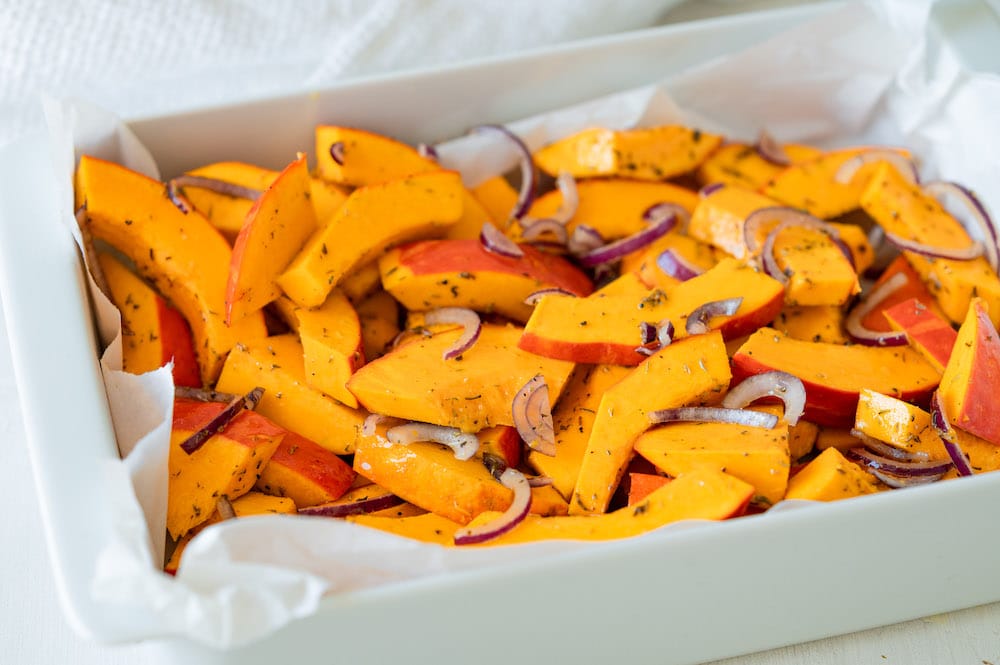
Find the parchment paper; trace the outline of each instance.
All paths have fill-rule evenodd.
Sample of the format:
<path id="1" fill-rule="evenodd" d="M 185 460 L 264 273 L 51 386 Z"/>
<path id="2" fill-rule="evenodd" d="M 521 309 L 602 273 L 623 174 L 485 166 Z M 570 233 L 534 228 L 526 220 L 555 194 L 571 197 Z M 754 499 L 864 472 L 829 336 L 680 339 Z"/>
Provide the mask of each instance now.
<path id="1" fill-rule="evenodd" d="M 1000 132 L 993 131 L 995 110 L 1000 104 L 1000 83 L 995 76 L 966 72 L 928 27 L 928 3 L 895 1 L 851 5 L 733 57 L 720 59 L 660 83 L 511 124 L 533 149 L 569 133 L 595 125 L 619 128 L 681 122 L 749 141 L 764 126 L 782 141 L 800 141 L 824 147 L 852 144 L 903 144 L 920 156 L 924 178 L 942 175 L 977 189 L 988 206 L 1000 211 L 1000 193 L 988 187 L 1000 168 Z M 229 521 L 201 532 L 188 547 L 176 580 L 160 572 L 163 553 L 166 495 L 166 466 L 172 391 L 167 368 L 140 377 L 121 373 L 117 314 L 95 287 L 99 326 L 108 349 L 102 361 L 123 462 L 108 468 L 106 483 L 115 490 L 116 539 L 105 548 L 94 575 L 93 592 L 102 602 L 124 605 L 155 617 L 160 629 L 147 637 L 182 635 L 221 649 L 259 639 L 293 619 L 310 614 L 325 594 L 361 589 L 413 578 L 497 565 L 588 547 L 612 547 L 616 545 L 555 542 L 510 547 L 465 550 L 424 544 L 337 521 L 276 516 Z M 68 228 L 79 238 L 72 216 L 71 176 L 75 157 L 85 152 L 119 162 L 155 177 L 156 167 L 148 153 L 116 118 L 81 102 L 60 102 L 47 107 Z M 513 167 L 515 158 L 486 137 L 469 137 L 438 146 L 444 165 L 460 169 L 470 185 Z M 643 538 L 669 540 L 677 529 L 722 527 L 707 522 L 668 526 Z M 786 502 L 771 511 L 801 508 Z"/>

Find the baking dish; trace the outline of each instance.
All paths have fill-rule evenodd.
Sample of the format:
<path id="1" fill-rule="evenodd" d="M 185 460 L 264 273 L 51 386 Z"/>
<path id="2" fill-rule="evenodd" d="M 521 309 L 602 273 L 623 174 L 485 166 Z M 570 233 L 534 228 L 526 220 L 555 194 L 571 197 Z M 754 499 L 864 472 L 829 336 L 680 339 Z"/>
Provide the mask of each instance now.
<path id="1" fill-rule="evenodd" d="M 855 630 L 1000 599 L 1000 584 L 992 570 L 1000 533 L 992 507 L 1000 498 L 1000 478 L 985 477 L 909 491 L 810 509 L 677 532 L 668 547 L 641 539 L 602 545 L 554 559 L 414 581 L 326 598 L 317 614 L 292 623 L 258 643 L 222 652 L 180 638 L 157 642 L 167 662 L 252 663 L 286 659 L 289 654 L 378 663 L 419 653 L 420 660 L 498 662 L 509 659 L 512 645 L 536 659 L 607 660 L 627 656 L 640 662 L 696 662 Z M 285 98 L 130 122 L 131 128 L 155 156 L 165 176 L 217 159 L 242 159 L 277 168 L 293 146 L 310 145 L 313 126 L 320 121 L 360 125 L 413 142 L 439 140 L 485 121 L 503 122 L 644 83 L 749 44 L 837 7 L 816 6 L 660 29 L 527 55 L 428 72 L 382 77 Z M 115 527 L 101 510 L 113 489 L 102 484 L 102 466 L 118 457 L 96 360 L 97 352 L 77 250 L 66 233 L 41 233 L 44 225 L 60 225 L 69 205 L 52 186 L 47 157 L 36 136 L 7 149 L 0 164 L 3 272 L 0 279 L 45 525 L 65 608 L 79 631 L 98 641 L 121 641 L 158 633 L 150 617 L 93 601 L 88 587 L 99 548 Z M 858 584 L 877 570 L 878 584 Z"/>

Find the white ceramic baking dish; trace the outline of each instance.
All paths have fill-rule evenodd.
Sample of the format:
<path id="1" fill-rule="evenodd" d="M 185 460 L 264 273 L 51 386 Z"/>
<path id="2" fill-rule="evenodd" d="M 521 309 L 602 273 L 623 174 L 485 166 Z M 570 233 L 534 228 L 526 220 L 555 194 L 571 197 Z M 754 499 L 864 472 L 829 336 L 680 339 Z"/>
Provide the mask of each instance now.
<path id="1" fill-rule="evenodd" d="M 1000 473 L 908 491 L 677 532 L 667 545 L 634 539 L 505 568 L 461 573 L 328 597 L 317 613 L 249 646 L 222 653 L 182 639 L 157 642 L 166 662 L 256 664 L 308 659 L 323 662 L 509 662 L 511 658 L 553 662 L 694 663 L 823 637 L 1000 600 L 996 552 L 1000 550 Z M 49 161 L 35 136 L 6 149 L 0 163 L 0 283 L 46 534 L 65 612 L 79 633 L 98 641 L 121 641 L 153 633 L 149 617 L 93 601 L 89 586 L 98 552 L 114 528 L 103 509 L 110 499 L 101 481 L 101 465 L 118 456 L 98 366 L 96 344 L 79 254 L 68 234 L 52 232 L 70 212 L 71 201 L 56 200 Z M 320 121 L 362 126 L 410 141 L 433 141 L 459 134 L 474 123 L 507 121 L 652 81 L 688 66 L 742 48 L 836 7 L 817 3 L 800 8 L 662 28 L 435 71 L 380 77 L 289 97 L 132 122 L 130 126 L 153 154 L 166 176 L 218 159 L 241 159 L 280 168 L 293 148 L 310 145 L 313 128 Z"/>

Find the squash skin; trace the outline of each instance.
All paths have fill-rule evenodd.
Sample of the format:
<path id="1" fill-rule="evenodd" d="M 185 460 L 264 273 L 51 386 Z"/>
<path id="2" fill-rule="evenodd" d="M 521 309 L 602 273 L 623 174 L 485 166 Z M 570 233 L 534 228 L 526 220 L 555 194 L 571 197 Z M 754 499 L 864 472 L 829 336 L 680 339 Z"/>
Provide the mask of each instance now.
<path id="1" fill-rule="evenodd" d="M 84 155 L 81 159 L 76 175 L 77 205 L 87 205 L 84 225 L 93 236 L 112 245 L 132 260 L 138 272 L 178 308 L 191 327 L 202 383 L 212 385 L 218 376 L 227 353 L 238 342 L 263 338 L 267 334 L 262 313 L 254 313 L 227 327 L 224 319 L 226 283 L 232 254 L 227 242 L 211 224 L 197 212 L 182 213 L 168 198 L 163 184 L 113 163 Z"/>
<path id="2" fill-rule="evenodd" d="M 884 316 L 893 330 L 905 333 L 909 344 L 924 356 L 926 360 L 942 374 L 949 360 L 957 338 L 957 333 L 945 319 L 935 314 L 933 310 L 920 302 L 917 298 L 912 298 L 887 308 L 883 312 Z"/>
<path id="3" fill-rule="evenodd" d="M 1000 447 L 1000 414 L 996 407 L 996 397 L 997 387 L 1000 383 L 1000 340 L 983 301 L 975 298 L 958 333 L 954 348 L 941 379 L 941 385 L 938 395 L 945 413 L 952 425 Z"/>
<path id="4" fill-rule="evenodd" d="M 289 498 L 300 508 L 333 501 L 339 498 L 351 487 L 356 475 L 350 466 L 334 454 L 313 441 L 292 432 L 287 432 L 282 442 L 276 449 L 255 485 L 256 489 L 271 495 Z"/>

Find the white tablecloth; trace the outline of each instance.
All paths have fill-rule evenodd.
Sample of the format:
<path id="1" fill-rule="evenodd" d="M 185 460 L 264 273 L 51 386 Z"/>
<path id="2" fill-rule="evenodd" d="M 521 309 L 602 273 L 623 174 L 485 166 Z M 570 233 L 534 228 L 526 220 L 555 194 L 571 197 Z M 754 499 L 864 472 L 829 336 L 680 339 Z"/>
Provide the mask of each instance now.
<path id="1" fill-rule="evenodd" d="M 52 7 L 12 2 L 0 11 L 0 144 L 38 122 L 33 90 L 84 96 L 128 115 L 177 110 L 192 105 L 275 94 L 306 81 L 315 84 L 341 77 L 495 54 L 603 33 L 637 28 L 664 20 L 677 20 L 788 3 L 784 0 L 690 2 L 668 14 L 671 1 L 639 0 L 578 3 L 574 0 L 548 0 L 545 21 L 523 19 L 538 14 L 534 0 L 480 3 L 474 15 L 462 10 L 462 2 L 399 2 L 391 0 L 289 4 L 247 1 L 242 3 L 159 3 L 152 0 L 121 6 L 98 0 L 63 6 L 67 16 L 52 15 Z M 82 640 L 71 631 L 60 610 L 43 539 L 3 317 L 0 310 L 0 468 L 5 479 L 5 516 L 0 534 L 0 662 L 15 664 L 135 665 L 152 661 L 147 646 L 104 648 Z M 895 626 L 726 661 L 732 665 L 878 663 L 1000 665 L 1000 603 Z M 459 39 L 461 20 L 478 38 Z M 892 593 L 870 584 L 859 593 Z M 247 76 L 247 65 L 254 66 L 255 76 Z M 213 75 L 206 85 L 205 70 Z"/>

